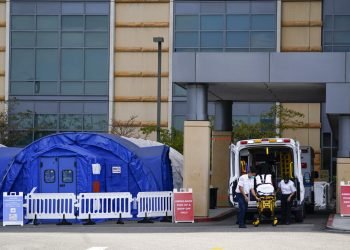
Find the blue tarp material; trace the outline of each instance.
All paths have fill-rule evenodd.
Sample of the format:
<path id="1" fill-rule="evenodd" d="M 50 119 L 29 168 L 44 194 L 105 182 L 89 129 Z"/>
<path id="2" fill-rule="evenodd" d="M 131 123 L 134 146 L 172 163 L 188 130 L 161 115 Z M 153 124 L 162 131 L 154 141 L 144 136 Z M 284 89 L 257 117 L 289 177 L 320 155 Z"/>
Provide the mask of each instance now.
<path id="1" fill-rule="evenodd" d="M 86 192 L 92 192 L 92 184 L 93 178 L 91 165 L 98 162 L 101 166 L 101 173 L 99 177 L 101 192 L 129 192 L 135 197 L 139 191 L 171 191 L 173 187 L 172 172 L 169 157 L 169 147 L 164 145 L 160 146 L 144 147 L 139 147 L 133 143 L 116 135 L 97 133 L 73 133 L 70 132 L 51 135 L 40 139 L 32 143 L 16 154 L 11 163 L 6 169 L 7 174 L 0 184 L 0 192 L 22 192 L 25 194 L 29 193 L 33 187 L 37 187 L 38 192 L 46 192 L 40 188 L 41 182 L 39 173 L 40 159 L 50 157 L 75 157 L 76 161 L 76 173 L 77 183 L 76 187 L 77 193 Z M 117 174 L 113 170 L 116 165 L 122 170 Z M 1 194 L 0 212 L 2 218 L 2 196 Z"/>
<path id="2" fill-rule="evenodd" d="M 9 147 L 0 147 L 0 184 L 4 178 L 9 165 L 10 165 L 15 155 L 19 153 L 22 149 L 23 148 Z"/>

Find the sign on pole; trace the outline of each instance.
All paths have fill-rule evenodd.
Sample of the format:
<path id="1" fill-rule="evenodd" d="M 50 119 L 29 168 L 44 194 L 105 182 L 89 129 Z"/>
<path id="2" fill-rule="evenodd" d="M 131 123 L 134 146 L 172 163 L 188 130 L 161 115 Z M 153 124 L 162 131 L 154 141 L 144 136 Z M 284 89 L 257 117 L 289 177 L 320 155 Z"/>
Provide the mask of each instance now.
<path id="1" fill-rule="evenodd" d="M 174 206 L 173 210 L 174 214 L 173 218 L 175 223 L 182 222 L 189 222 L 194 223 L 194 215 L 193 200 L 192 189 L 188 189 L 186 192 L 184 189 L 180 189 L 180 191 L 177 191 L 177 189 L 174 189 Z"/>
<path id="2" fill-rule="evenodd" d="M 4 191 L 3 196 L 3 226 L 12 225 L 18 225 L 23 226 L 23 193 L 19 192 L 17 196 L 15 192 L 8 193 Z"/>

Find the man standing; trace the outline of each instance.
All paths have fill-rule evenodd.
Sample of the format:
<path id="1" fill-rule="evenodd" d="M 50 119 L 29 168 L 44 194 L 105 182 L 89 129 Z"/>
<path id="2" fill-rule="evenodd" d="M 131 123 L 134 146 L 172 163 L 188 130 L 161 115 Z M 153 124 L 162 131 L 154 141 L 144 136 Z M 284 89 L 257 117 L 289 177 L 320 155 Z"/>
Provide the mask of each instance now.
<path id="1" fill-rule="evenodd" d="M 246 228 L 245 221 L 245 216 L 247 211 L 250 192 L 251 192 L 254 197 L 259 201 L 260 200 L 257 196 L 254 190 L 254 178 L 256 174 L 256 171 L 254 167 L 250 167 L 247 174 L 245 174 L 239 177 L 238 183 L 235 191 L 236 193 L 236 198 L 239 205 L 239 209 L 238 220 L 239 228 Z"/>
<path id="2" fill-rule="evenodd" d="M 296 189 L 293 181 L 289 179 L 289 175 L 286 175 L 280 182 L 278 186 L 278 187 L 282 194 L 281 197 L 281 209 L 282 221 L 284 221 L 286 225 L 289 225 L 290 223 L 291 208 L 293 199 L 296 193 Z"/>

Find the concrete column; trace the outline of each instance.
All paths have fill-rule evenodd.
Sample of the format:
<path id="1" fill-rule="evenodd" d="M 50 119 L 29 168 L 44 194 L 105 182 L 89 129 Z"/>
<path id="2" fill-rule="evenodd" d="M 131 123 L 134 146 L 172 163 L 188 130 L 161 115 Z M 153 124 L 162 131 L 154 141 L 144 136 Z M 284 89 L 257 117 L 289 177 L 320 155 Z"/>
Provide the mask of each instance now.
<path id="1" fill-rule="evenodd" d="M 350 157 L 350 115 L 342 115 L 344 116 L 339 116 L 338 125 L 338 155 L 336 155 L 340 158 Z"/>
<path id="2" fill-rule="evenodd" d="M 232 101 L 217 101 L 215 104 L 215 115 L 214 130 L 217 131 L 232 131 Z"/>
<path id="3" fill-rule="evenodd" d="M 188 84 L 187 87 L 187 110 L 188 108 L 187 115 L 187 120 L 192 120 L 192 121 L 196 120 L 200 120 L 204 121 L 208 120 L 208 86 L 204 84 Z"/>
<path id="4" fill-rule="evenodd" d="M 210 183 L 213 187 L 218 188 L 217 195 L 217 206 L 229 206 L 228 197 L 228 187 L 230 172 L 229 166 L 230 152 L 229 147 L 231 143 L 232 131 L 212 131 L 212 157 L 211 172 Z"/>
<path id="5" fill-rule="evenodd" d="M 194 215 L 198 217 L 208 217 L 209 201 L 209 180 L 210 158 L 210 140 L 211 130 L 209 121 L 185 121 L 184 126 L 184 157 L 183 180 L 183 186 L 186 188 L 193 188 L 194 211 Z"/>
<path id="6" fill-rule="evenodd" d="M 337 158 L 337 172 L 336 191 L 336 212 L 339 213 L 340 211 L 340 182 L 343 181 L 347 182 L 350 181 L 350 158 Z"/>

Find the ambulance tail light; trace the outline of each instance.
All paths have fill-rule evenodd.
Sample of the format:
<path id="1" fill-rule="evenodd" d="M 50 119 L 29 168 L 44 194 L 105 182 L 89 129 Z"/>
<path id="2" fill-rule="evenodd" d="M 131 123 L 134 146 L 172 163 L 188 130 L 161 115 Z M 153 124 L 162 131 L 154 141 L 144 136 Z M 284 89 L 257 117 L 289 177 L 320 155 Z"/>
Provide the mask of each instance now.
<path id="1" fill-rule="evenodd" d="M 301 163 L 301 167 L 305 169 L 306 167 L 307 169 L 307 163 L 303 162 Z"/>
<path id="2" fill-rule="evenodd" d="M 248 143 L 248 141 L 241 141 L 240 144 L 243 145 Z"/>

